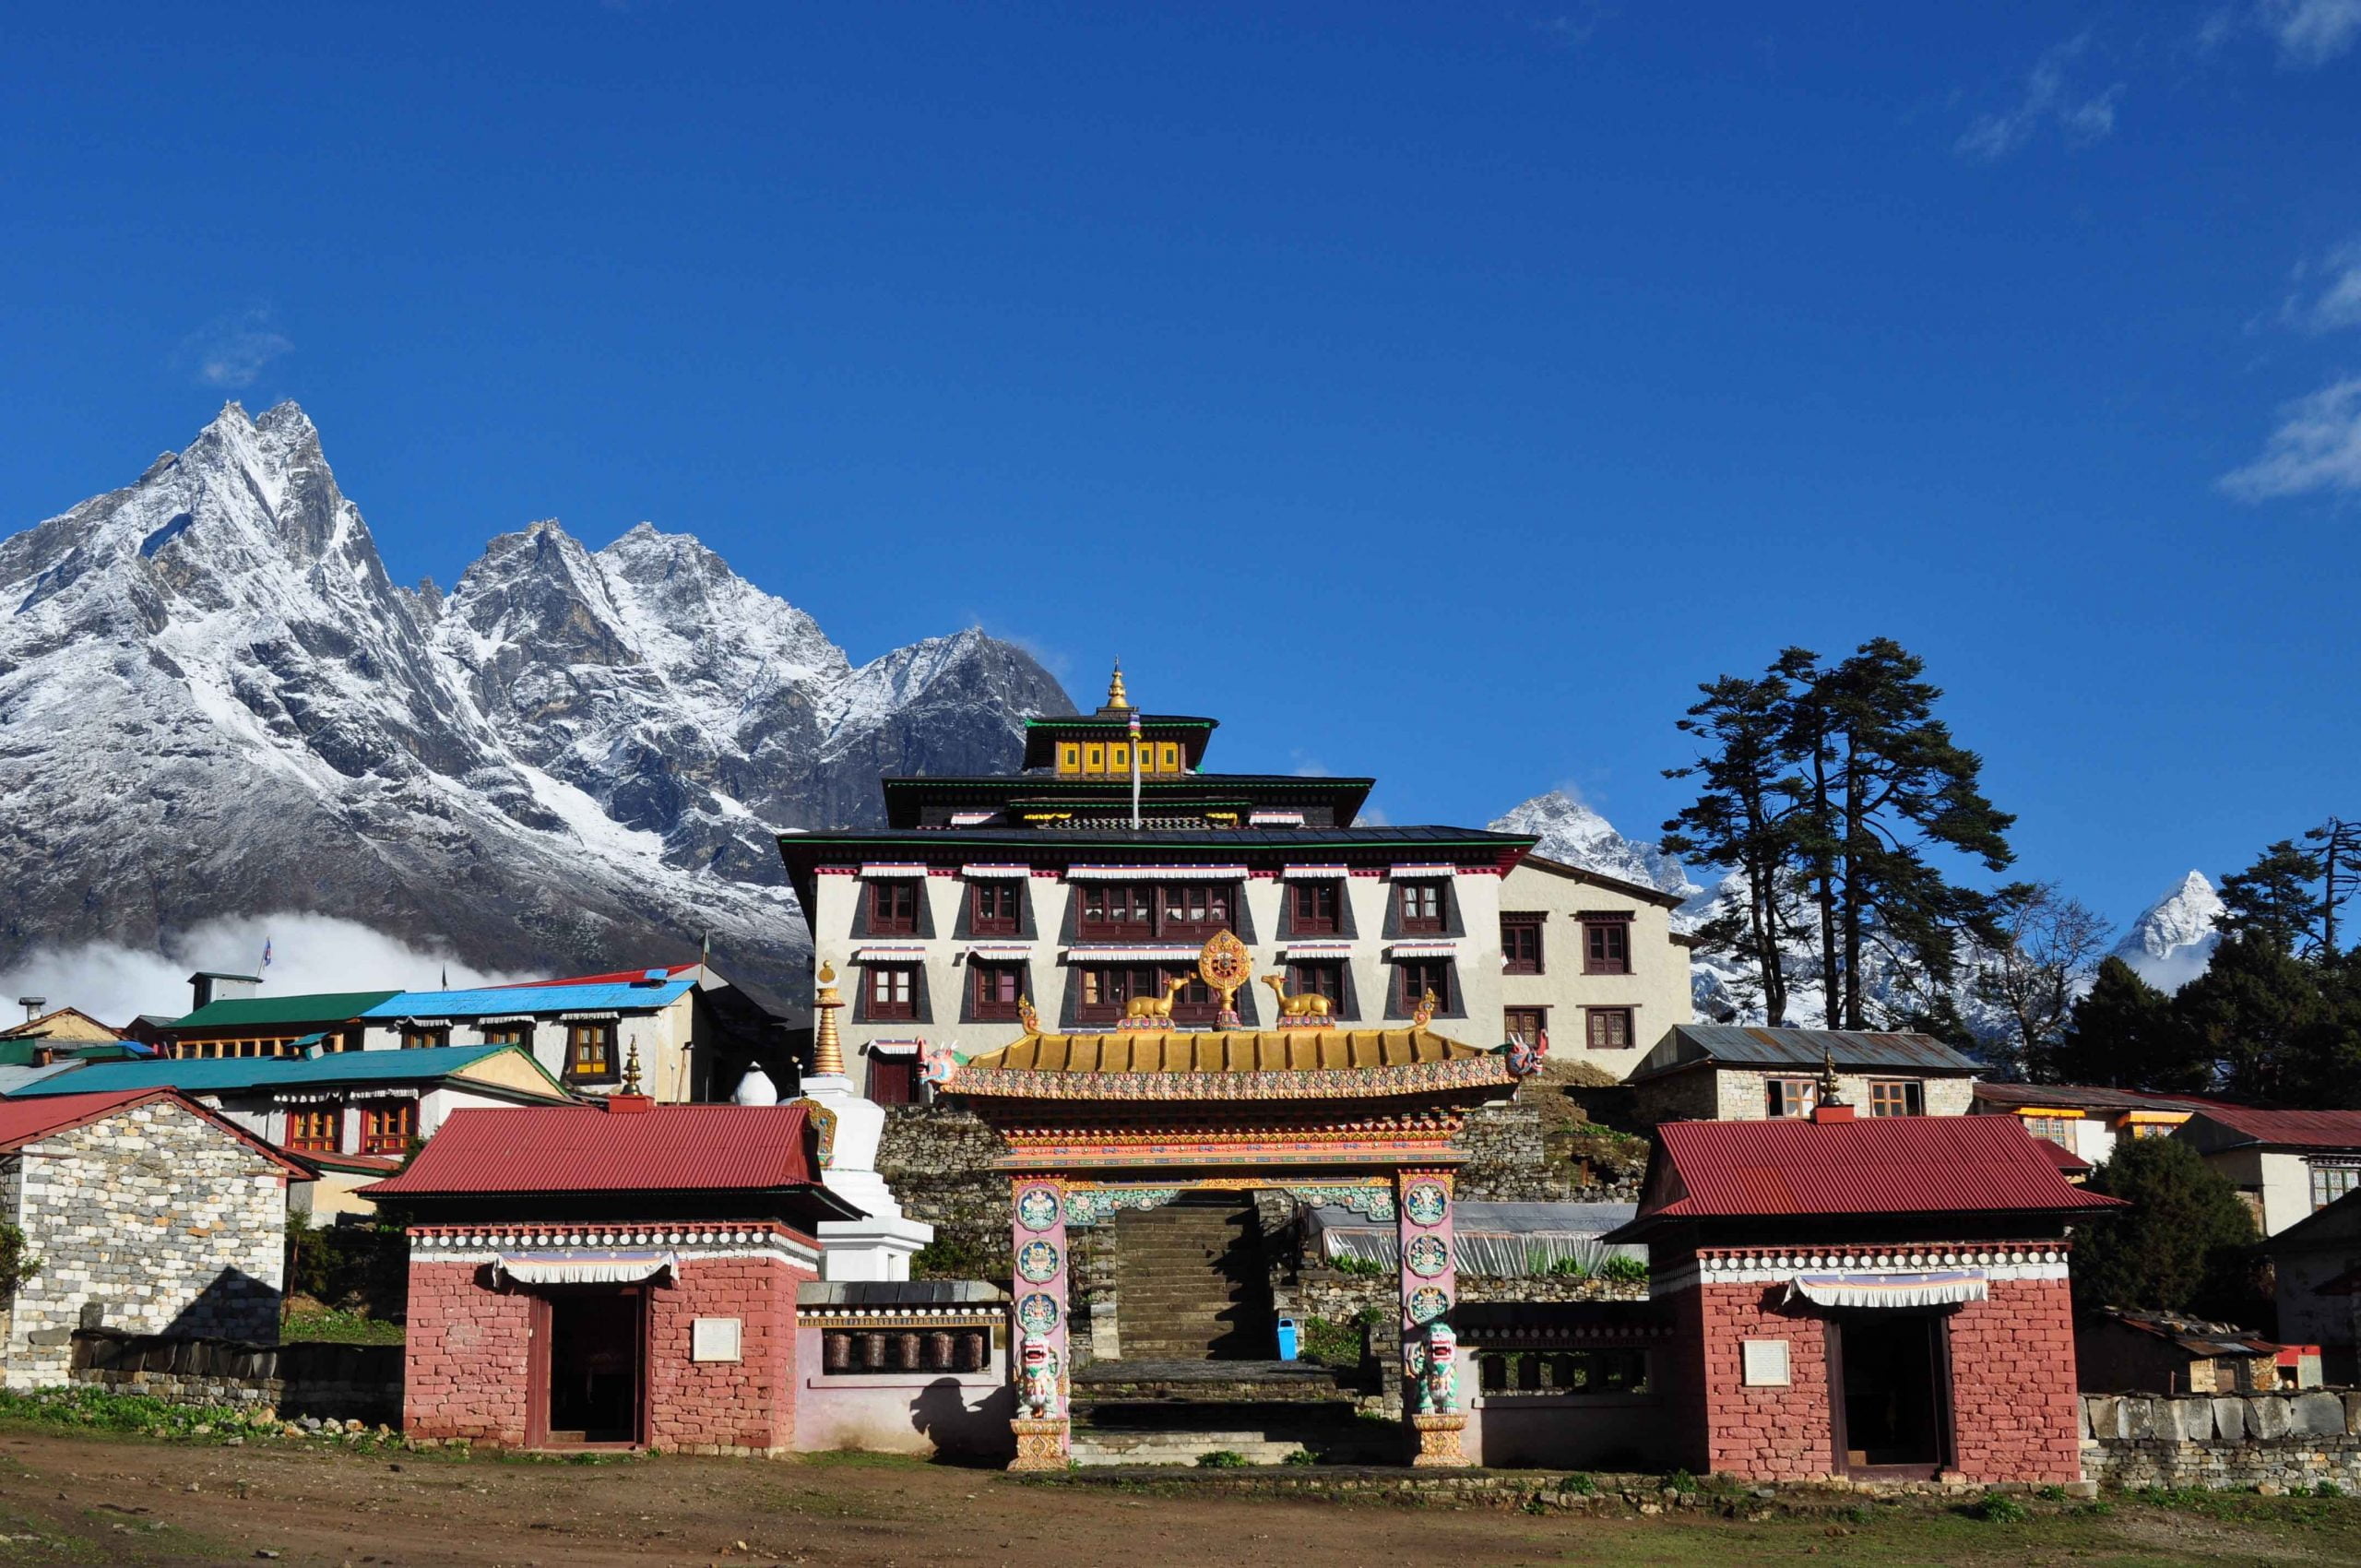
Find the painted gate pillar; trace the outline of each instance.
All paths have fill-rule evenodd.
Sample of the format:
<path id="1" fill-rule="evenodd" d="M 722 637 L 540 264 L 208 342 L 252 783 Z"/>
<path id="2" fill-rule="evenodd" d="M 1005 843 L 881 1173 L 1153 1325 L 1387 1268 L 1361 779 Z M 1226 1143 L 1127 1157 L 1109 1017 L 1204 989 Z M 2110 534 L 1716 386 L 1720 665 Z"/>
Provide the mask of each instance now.
<path id="1" fill-rule="evenodd" d="M 1398 1172 L 1397 1213 L 1404 1408 L 1418 1441 L 1412 1463 L 1418 1467 L 1459 1467 L 1468 1465 L 1460 1440 L 1467 1420 L 1458 1395 L 1456 1342 L 1448 1319 L 1456 1303 L 1451 1170 L 1411 1169 Z"/>
<path id="2" fill-rule="evenodd" d="M 1012 1182 L 1013 1301 L 1019 1380 L 1017 1411 L 1012 1422 L 1017 1446 L 1011 1470 L 1064 1470 L 1070 1452 L 1068 1324 L 1069 1276 L 1066 1194 L 1061 1182 L 1034 1176 L 1018 1176 Z"/>

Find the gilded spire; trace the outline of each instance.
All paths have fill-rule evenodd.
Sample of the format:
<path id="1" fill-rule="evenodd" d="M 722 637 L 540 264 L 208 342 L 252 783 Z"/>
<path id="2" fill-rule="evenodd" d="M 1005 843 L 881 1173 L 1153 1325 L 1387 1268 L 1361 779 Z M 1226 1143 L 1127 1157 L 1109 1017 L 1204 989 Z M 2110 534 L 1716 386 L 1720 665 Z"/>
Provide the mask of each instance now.
<path id="1" fill-rule="evenodd" d="M 1131 706 L 1127 698 L 1122 672 L 1119 659 L 1114 665 L 1106 707 L 1114 710 L 1127 710 Z"/>
<path id="2" fill-rule="evenodd" d="M 637 1095 L 641 1093 L 641 1069 L 636 1039 L 629 1045 L 623 1077 L 623 1092 L 629 1095 Z"/>
<path id="3" fill-rule="evenodd" d="M 813 1075 L 844 1075 L 846 1071 L 836 1014 L 845 1004 L 836 986 L 836 974 L 831 964 L 824 962 L 818 973 L 814 1002 L 816 1016 L 813 1069 Z"/>

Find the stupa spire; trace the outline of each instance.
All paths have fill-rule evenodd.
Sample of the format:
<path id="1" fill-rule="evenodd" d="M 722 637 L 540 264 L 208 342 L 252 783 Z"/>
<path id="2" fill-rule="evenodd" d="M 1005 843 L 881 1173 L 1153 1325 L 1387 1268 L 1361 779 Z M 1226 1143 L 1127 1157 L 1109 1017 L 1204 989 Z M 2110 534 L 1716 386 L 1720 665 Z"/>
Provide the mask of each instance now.
<path id="1" fill-rule="evenodd" d="M 1104 707 L 1109 710 L 1128 710 L 1132 705 L 1128 702 L 1123 676 L 1119 659 L 1114 663 L 1107 701 Z"/>
<path id="2" fill-rule="evenodd" d="M 846 1070 L 836 1014 L 845 1004 L 836 986 L 836 974 L 831 964 L 824 962 L 818 973 L 814 1002 L 816 1014 L 813 1069 L 813 1075 L 843 1075 Z"/>

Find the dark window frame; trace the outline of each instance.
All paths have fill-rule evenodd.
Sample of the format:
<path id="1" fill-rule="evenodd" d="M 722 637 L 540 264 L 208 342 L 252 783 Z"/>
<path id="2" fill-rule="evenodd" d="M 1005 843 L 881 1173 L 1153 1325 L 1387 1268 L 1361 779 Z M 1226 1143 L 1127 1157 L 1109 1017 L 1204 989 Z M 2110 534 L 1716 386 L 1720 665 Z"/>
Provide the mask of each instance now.
<path id="1" fill-rule="evenodd" d="M 1405 934 L 1437 935 L 1446 933 L 1451 919 L 1449 882 L 1442 877 L 1406 878 L 1394 884 L 1396 930 Z M 1424 908 L 1431 903 L 1431 913 Z M 1419 912 L 1414 912 L 1414 901 Z"/>
<path id="2" fill-rule="evenodd" d="M 1547 1033 L 1549 1007 L 1519 1005 L 1503 1007 L 1502 1032 L 1504 1039 L 1518 1040 L 1529 1045 L 1536 1043 L 1540 1035 Z M 1532 1020 L 1531 1028 L 1521 1030 L 1520 1024 L 1526 1019 Z"/>
<path id="3" fill-rule="evenodd" d="M 1022 960 L 970 959 L 967 988 L 970 1020 L 978 1022 L 1017 1022 L 1019 1016 L 1019 1002 L 1025 993 L 1027 965 Z M 996 994 L 988 997 L 985 993 L 987 980 L 995 993 L 1004 989 L 1009 992 L 1004 999 Z M 1000 983 L 1013 981 L 1013 986 Z"/>
<path id="4" fill-rule="evenodd" d="M 1287 936 L 1334 936 L 1344 934 L 1345 887 L 1341 879 L 1306 878 L 1288 882 Z M 1328 908 L 1323 915 L 1317 908 L 1321 895 L 1325 894 Z M 1308 914 L 1306 909 L 1307 897 L 1313 907 Z"/>
<path id="5" fill-rule="evenodd" d="M 1583 973 L 1586 975 L 1628 975 L 1633 973 L 1630 921 L 1589 916 L 1581 919 L 1583 930 Z"/>
<path id="6" fill-rule="evenodd" d="M 1014 878 L 977 879 L 968 885 L 967 912 L 969 932 L 976 935 L 1014 936 L 1023 934 L 1024 906 L 1023 885 Z M 986 905 L 999 906 L 1005 904 L 1005 910 L 995 908 L 988 914 Z"/>
<path id="7" fill-rule="evenodd" d="M 921 965 L 915 962 L 894 963 L 871 963 L 862 965 L 860 1020 L 892 1022 L 919 1022 L 921 1006 Z M 907 996 L 879 1000 L 879 980 L 899 977 L 907 980 Z"/>
<path id="8" fill-rule="evenodd" d="M 1628 1006 L 1584 1007 L 1584 1049 L 1606 1051 L 1619 1051 L 1633 1049 L 1637 1045 L 1636 1010 Z M 1598 1037 L 1600 1024 L 1616 1017 L 1621 1017 L 1623 1028 L 1624 1040 L 1622 1044 L 1600 1043 Z"/>
<path id="9" fill-rule="evenodd" d="M 866 933 L 874 936 L 910 936 L 923 934 L 924 879 L 917 877 L 880 877 L 868 880 L 864 903 Z M 907 895 L 908 910 L 899 907 Z"/>
<path id="10" fill-rule="evenodd" d="M 1545 914 L 1536 912 L 1503 911 L 1500 917 L 1502 974 L 1540 976 L 1546 973 L 1546 951 L 1544 944 Z"/>
<path id="11" fill-rule="evenodd" d="M 1396 973 L 1391 984 L 1396 1016 L 1413 1016 L 1426 990 L 1433 989 L 1437 998 L 1435 1016 L 1454 1013 L 1455 992 L 1453 961 L 1447 957 L 1406 957 L 1393 961 Z"/>

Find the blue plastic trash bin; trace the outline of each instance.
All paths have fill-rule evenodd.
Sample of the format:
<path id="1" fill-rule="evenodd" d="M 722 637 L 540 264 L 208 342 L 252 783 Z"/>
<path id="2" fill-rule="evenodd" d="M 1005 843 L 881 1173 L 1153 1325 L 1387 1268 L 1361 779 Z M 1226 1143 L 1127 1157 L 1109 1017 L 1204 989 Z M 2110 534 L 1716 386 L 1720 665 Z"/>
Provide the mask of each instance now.
<path id="1" fill-rule="evenodd" d="M 1290 1361 L 1298 1359 L 1299 1336 L 1297 1322 L 1291 1318 L 1283 1317 L 1278 1319 L 1276 1331 L 1278 1358 L 1282 1360 Z"/>

